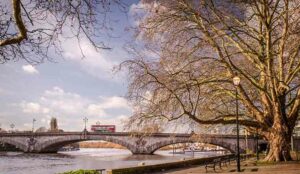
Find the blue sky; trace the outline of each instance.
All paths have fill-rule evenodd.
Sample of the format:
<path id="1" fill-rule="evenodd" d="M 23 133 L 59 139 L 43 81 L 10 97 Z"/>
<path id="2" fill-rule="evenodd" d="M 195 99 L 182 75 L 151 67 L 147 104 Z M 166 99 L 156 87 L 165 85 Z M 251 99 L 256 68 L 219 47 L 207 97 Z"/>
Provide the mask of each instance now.
<path id="1" fill-rule="evenodd" d="M 113 25 L 114 29 L 113 34 L 117 38 L 104 38 L 104 42 L 114 49 L 110 50 L 105 50 L 98 52 L 86 41 L 82 40 L 84 53 L 86 57 L 82 60 L 77 43 L 71 40 L 65 40 L 63 48 L 63 57 L 55 56 L 56 63 L 48 62 L 35 66 L 30 65 L 26 62 L 22 60 L 15 62 L 9 62 L 0 66 L 0 123 L 2 128 L 9 129 L 9 125 L 13 123 L 18 130 L 30 130 L 32 126 L 32 119 L 36 118 L 35 128 L 43 126 L 48 128 L 51 117 L 57 117 L 59 128 L 70 131 L 79 131 L 83 129 L 83 117 L 89 118 L 88 125 L 95 124 L 97 120 L 104 124 L 117 124 L 119 132 L 122 128 L 121 124 L 131 115 L 132 109 L 124 97 L 127 90 L 127 81 L 125 73 L 113 73 L 112 68 L 130 57 L 123 48 L 126 42 L 132 39 L 132 33 L 128 32 L 125 28 L 135 24 L 131 16 L 132 11 L 139 6 L 137 0 L 127 1 L 130 4 L 128 16 L 120 12 L 114 12 L 110 15 L 118 21 Z"/>

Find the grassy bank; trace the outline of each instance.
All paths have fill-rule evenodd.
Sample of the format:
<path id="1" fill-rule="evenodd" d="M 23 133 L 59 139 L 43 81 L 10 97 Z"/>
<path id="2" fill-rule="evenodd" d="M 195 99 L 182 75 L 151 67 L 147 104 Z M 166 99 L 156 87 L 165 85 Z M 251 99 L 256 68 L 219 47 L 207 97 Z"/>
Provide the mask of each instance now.
<path id="1" fill-rule="evenodd" d="M 101 173 L 95 170 L 81 170 L 83 169 L 75 171 L 70 171 L 63 173 L 60 174 L 101 174 Z"/>

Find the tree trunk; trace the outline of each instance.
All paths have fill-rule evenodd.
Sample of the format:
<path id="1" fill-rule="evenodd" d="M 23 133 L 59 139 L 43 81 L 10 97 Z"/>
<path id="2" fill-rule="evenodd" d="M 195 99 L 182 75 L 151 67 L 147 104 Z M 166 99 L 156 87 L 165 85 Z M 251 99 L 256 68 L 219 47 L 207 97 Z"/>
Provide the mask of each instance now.
<path id="1" fill-rule="evenodd" d="M 269 143 L 269 150 L 267 155 L 264 161 L 289 161 L 291 160 L 290 151 L 291 136 L 282 132 L 280 133 L 282 134 L 276 133 L 271 133 L 269 137 L 267 137 L 267 139 Z"/>

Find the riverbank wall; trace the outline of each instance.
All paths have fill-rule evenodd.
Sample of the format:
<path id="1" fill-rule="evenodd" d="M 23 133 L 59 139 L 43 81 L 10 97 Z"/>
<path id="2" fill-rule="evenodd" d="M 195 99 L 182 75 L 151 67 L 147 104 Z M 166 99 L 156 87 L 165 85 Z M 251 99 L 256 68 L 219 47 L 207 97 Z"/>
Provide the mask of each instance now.
<path id="1" fill-rule="evenodd" d="M 229 154 L 231 155 L 226 155 L 210 157 L 205 158 L 193 159 L 183 160 L 174 162 L 158 164 L 151 165 L 147 165 L 134 167 L 122 168 L 116 169 L 112 169 L 106 170 L 107 174 L 143 174 L 148 173 L 159 172 L 168 170 L 172 169 L 183 168 L 195 165 L 203 165 L 206 163 L 212 162 L 214 159 L 218 158 L 222 158 L 229 157 L 234 158 L 234 154 Z"/>

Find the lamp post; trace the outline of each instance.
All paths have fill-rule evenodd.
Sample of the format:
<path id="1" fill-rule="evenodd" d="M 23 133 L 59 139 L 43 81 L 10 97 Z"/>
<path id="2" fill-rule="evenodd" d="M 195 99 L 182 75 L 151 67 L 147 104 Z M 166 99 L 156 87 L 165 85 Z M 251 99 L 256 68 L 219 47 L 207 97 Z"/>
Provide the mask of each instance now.
<path id="1" fill-rule="evenodd" d="M 240 82 L 240 78 L 237 76 L 236 75 L 233 79 L 233 84 L 235 85 L 236 95 L 236 121 L 237 137 L 237 151 L 236 149 L 237 153 L 237 172 L 238 172 L 242 171 L 240 169 L 240 154 L 239 139 L 239 121 L 238 114 L 239 116 L 238 109 L 238 92 L 237 87 L 239 86 Z"/>
<path id="2" fill-rule="evenodd" d="M 13 123 L 11 125 L 10 123 L 11 131 L 12 133 L 15 126 Z"/>
<path id="3" fill-rule="evenodd" d="M 294 131 L 294 129 L 291 136 L 291 150 L 294 151 L 294 140 L 293 135 L 295 134 Z"/>
<path id="4" fill-rule="evenodd" d="M 258 162 L 259 158 L 259 149 L 258 146 L 259 148 L 258 137 L 258 129 L 256 129 L 256 157 Z"/>
<path id="5" fill-rule="evenodd" d="M 191 134 L 192 134 L 196 133 L 194 132 L 195 126 L 194 120 L 191 124 Z"/>
<path id="6" fill-rule="evenodd" d="M 32 132 L 34 132 L 34 123 L 36 120 L 37 119 L 33 118 L 32 125 Z"/>
<path id="7" fill-rule="evenodd" d="M 85 124 L 84 131 L 86 132 L 87 131 L 86 126 L 86 122 L 87 124 L 88 118 L 86 116 L 83 120 Z"/>
<path id="8" fill-rule="evenodd" d="M 246 152 L 247 154 L 248 152 L 248 132 L 246 128 L 244 128 L 245 138 Z"/>

